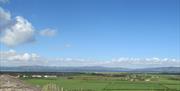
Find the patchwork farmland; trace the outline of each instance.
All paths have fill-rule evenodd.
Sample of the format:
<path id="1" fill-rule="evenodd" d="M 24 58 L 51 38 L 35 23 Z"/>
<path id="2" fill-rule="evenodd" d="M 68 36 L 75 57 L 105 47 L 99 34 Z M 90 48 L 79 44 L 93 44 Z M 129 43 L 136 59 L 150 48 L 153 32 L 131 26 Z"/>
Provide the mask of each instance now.
<path id="1" fill-rule="evenodd" d="M 42 76 L 43 77 L 21 77 L 20 79 L 24 80 L 26 83 L 31 84 L 37 87 L 45 88 L 47 85 L 48 84 L 52 84 L 56 85 L 57 88 L 66 91 L 180 91 L 180 77 L 179 75 L 161 74 L 143 74 L 121 73 L 83 73 L 79 74 L 73 74 L 61 76 L 53 77 L 46 78 Z"/>

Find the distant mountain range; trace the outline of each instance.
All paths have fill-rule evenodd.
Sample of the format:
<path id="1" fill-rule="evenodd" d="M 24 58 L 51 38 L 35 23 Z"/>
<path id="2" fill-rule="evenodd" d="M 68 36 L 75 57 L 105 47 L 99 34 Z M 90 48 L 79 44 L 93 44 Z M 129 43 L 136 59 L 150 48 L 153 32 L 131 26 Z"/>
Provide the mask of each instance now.
<path id="1" fill-rule="evenodd" d="M 80 67 L 58 67 L 42 66 L 21 66 L 17 67 L 0 67 L 0 71 L 3 72 L 3 71 L 6 72 L 4 71 L 8 72 L 6 71 L 13 72 L 148 72 L 163 73 L 180 73 L 180 67 L 165 67 L 149 68 L 133 69 L 124 68 L 112 67 L 102 67 L 96 66 Z"/>

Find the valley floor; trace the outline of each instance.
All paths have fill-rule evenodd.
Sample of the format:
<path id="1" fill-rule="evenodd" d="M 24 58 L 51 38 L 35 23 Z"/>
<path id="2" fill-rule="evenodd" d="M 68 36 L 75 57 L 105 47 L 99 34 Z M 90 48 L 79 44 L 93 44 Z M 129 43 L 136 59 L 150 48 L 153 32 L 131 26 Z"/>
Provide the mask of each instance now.
<path id="1" fill-rule="evenodd" d="M 7 75 L 1 74 L 0 77 L 0 91 L 180 91 L 180 75 L 168 74 L 149 74 L 121 73 L 76 73 L 72 73 L 68 74 L 60 73 L 62 75 L 54 75 L 56 74 L 46 75 L 51 73 L 37 73 L 34 75 L 35 73 L 21 73 L 23 74 L 18 73 L 18 75 L 14 76 Z"/>

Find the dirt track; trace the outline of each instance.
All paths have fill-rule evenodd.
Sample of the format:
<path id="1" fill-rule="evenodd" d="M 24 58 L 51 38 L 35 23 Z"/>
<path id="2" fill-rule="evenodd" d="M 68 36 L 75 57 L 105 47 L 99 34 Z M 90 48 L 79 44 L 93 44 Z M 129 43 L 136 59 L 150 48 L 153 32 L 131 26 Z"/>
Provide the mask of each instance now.
<path id="1" fill-rule="evenodd" d="M 40 89 L 27 84 L 20 80 L 14 77 L 7 75 L 0 75 L 0 91 L 42 91 Z"/>

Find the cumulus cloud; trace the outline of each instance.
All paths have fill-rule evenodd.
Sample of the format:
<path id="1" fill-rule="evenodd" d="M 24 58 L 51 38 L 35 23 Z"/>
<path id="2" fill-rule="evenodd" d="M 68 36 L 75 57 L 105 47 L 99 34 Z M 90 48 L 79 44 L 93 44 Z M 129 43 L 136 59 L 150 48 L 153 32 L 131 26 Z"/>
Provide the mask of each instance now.
<path id="1" fill-rule="evenodd" d="M 35 61 L 39 59 L 40 57 L 40 56 L 34 53 L 18 53 L 14 50 L 8 50 L 10 51 L 0 52 L 1 59 L 4 60 L 17 61 Z"/>
<path id="2" fill-rule="evenodd" d="M 171 58 L 159 58 L 155 57 L 149 58 L 128 58 L 122 57 L 118 58 L 114 58 L 110 60 L 99 60 L 87 58 L 45 58 L 36 54 L 37 53 L 18 53 L 14 50 L 11 50 L 7 51 L 1 51 L 0 54 L 0 65 L 7 66 L 31 66 L 35 65 L 44 66 L 65 66 L 70 67 L 77 66 L 75 67 L 86 66 L 96 66 L 111 67 L 115 67 L 132 68 L 144 68 L 161 67 L 180 67 L 180 61 L 179 59 Z"/>
<path id="3" fill-rule="evenodd" d="M 1 51 L 0 54 L 0 62 L 1 66 L 19 66 L 30 65 L 28 66 L 33 65 L 40 65 L 41 63 L 41 66 L 44 62 L 43 61 L 44 59 L 40 57 L 40 56 L 35 53 L 18 53 L 14 50 L 11 50 L 7 51 Z"/>
<path id="4" fill-rule="evenodd" d="M 48 28 L 41 30 L 43 31 L 37 32 L 37 31 L 33 26 L 27 19 L 21 16 L 17 16 L 14 18 L 11 17 L 11 13 L 8 11 L 7 11 L 0 7 L 0 42 L 8 46 L 9 47 L 13 47 L 19 45 L 33 42 L 35 39 L 35 35 L 39 35 L 51 37 L 51 36 L 55 36 L 57 32 L 55 29 Z M 1 0 L 3 1 L 5 0 Z M 37 33 L 39 34 L 36 34 Z"/>
<path id="5" fill-rule="evenodd" d="M 11 16 L 10 12 L 6 11 L 2 8 L 0 6 L 0 35 L 1 33 L 0 38 L 0 42 L 10 47 L 12 47 L 22 44 L 31 42 L 35 40 L 34 37 L 35 30 L 31 23 L 26 19 L 21 16 L 16 16 L 15 19 L 11 18 Z"/>
<path id="6" fill-rule="evenodd" d="M 8 46 L 12 47 L 13 46 L 17 46 L 17 45 L 31 42 L 35 40 L 34 37 L 35 30 L 31 23 L 27 20 L 24 18 L 20 16 L 17 16 L 15 19 L 14 25 L 13 23 L 11 26 L 6 27 L 5 32 L 3 36 L 1 36 L 0 41 Z"/>
<path id="7" fill-rule="evenodd" d="M 40 35 L 50 37 L 55 36 L 57 34 L 57 30 L 49 28 L 47 28 L 45 29 L 41 31 L 40 30 Z"/>

